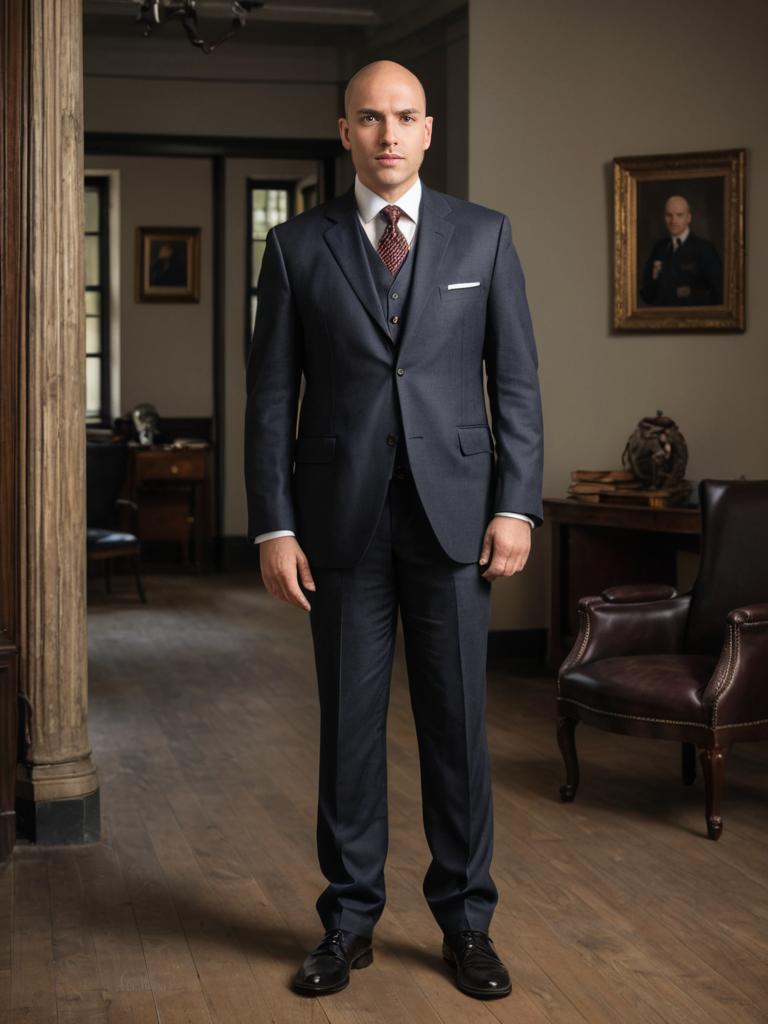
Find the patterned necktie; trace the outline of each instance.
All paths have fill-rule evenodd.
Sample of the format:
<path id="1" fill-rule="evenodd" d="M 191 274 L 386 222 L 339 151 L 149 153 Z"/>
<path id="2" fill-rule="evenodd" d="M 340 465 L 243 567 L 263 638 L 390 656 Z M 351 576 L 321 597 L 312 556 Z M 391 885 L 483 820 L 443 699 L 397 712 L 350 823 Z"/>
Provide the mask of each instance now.
<path id="1" fill-rule="evenodd" d="M 379 241 L 377 248 L 378 253 L 391 273 L 395 275 L 401 266 L 409 251 L 408 243 L 398 225 L 398 221 L 403 212 L 398 206 L 388 205 L 381 210 L 382 215 L 388 223 Z"/>

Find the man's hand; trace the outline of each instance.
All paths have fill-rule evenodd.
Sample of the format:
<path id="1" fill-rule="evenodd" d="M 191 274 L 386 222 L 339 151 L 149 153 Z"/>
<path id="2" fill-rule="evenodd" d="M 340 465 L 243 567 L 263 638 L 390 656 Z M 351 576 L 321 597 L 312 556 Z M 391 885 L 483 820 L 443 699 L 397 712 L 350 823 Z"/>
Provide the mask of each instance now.
<path id="1" fill-rule="evenodd" d="M 481 565 L 489 564 L 482 576 L 490 581 L 501 576 L 511 576 L 524 568 L 530 551 L 532 529 L 526 521 L 506 516 L 494 516 L 487 528 L 484 537 L 480 560 Z"/>
<path id="2" fill-rule="evenodd" d="M 275 597 L 308 611 L 311 607 L 299 586 L 299 580 L 306 589 L 315 590 L 315 585 L 306 556 L 295 538 L 288 536 L 263 541 L 259 544 L 261 575 L 266 589 Z"/>

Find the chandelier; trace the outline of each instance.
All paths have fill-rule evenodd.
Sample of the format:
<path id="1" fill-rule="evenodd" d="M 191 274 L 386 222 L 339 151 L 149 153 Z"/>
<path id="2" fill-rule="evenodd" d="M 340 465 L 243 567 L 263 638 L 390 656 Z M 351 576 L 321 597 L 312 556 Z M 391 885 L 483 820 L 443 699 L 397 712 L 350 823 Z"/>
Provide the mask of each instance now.
<path id="1" fill-rule="evenodd" d="M 229 28 L 218 38 L 212 42 L 206 42 L 202 37 L 199 30 L 196 0 L 139 0 L 133 0 L 140 7 L 135 19 L 143 26 L 143 34 L 145 38 L 151 35 L 154 27 L 162 22 L 177 21 L 181 23 L 191 44 L 206 54 L 210 54 L 245 25 L 248 14 L 255 8 L 264 7 L 262 0 L 233 0 L 231 7 L 232 17 Z"/>

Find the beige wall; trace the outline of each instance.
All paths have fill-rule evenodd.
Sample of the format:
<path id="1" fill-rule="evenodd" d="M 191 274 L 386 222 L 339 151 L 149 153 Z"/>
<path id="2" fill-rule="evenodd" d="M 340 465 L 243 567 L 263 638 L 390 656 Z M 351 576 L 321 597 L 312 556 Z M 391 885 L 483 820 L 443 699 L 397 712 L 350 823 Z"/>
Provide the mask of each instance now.
<path id="1" fill-rule="evenodd" d="M 545 419 L 545 494 L 563 496 L 572 467 L 619 467 L 623 444 L 639 419 L 660 409 L 678 421 L 690 448 L 689 477 L 768 476 L 768 405 L 765 394 L 768 371 L 768 294 L 762 282 L 768 268 L 768 192 L 762 187 L 768 162 L 768 120 L 764 114 L 768 88 L 768 6 L 761 0 L 680 0 L 673 6 L 663 0 L 642 3 L 554 0 L 538 4 L 497 0 L 470 0 L 470 199 L 509 213 L 523 263 L 539 348 Z M 747 147 L 748 330 L 745 334 L 611 335 L 610 327 L 612 210 L 611 163 L 613 156 L 717 149 Z M 525 576 L 495 585 L 494 627 L 544 625 L 544 539 L 543 530 L 536 536 L 536 554 Z"/>
<path id="2" fill-rule="evenodd" d="M 85 68 L 84 97 L 86 131 L 156 134 L 326 138 L 335 136 L 338 59 L 334 46 L 261 46 L 252 44 L 250 36 L 229 41 L 221 51 L 207 57 L 191 47 L 182 34 L 168 31 L 168 26 L 161 38 L 145 40 L 126 30 L 119 36 L 86 37 L 84 50 Z"/>
<path id="3" fill-rule="evenodd" d="M 210 161 L 146 157 L 85 157 L 86 172 L 100 167 L 118 171 L 120 184 L 120 395 L 113 397 L 113 409 L 121 413 L 144 401 L 155 404 L 161 416 L 213 416 L 212 288 L 212 194 Z M 134 238 L 136 226 L 197 227 L 201 229 L 201 286 L 199 303 L 137 303 L 134 299 Z"/>
<path id="4" fill-rule="evenodd" d="M 247 285 L 244 255 L 247 225 L 246 214 L 246 179 L 251 178 L 300 181 L 318 174 L 317 164 L 311 161 L 289 160 L 250 160 L 230 159 L 226 166 L 226 237 L 225 384 L 225 400 L 223 413 L 224 483 L 224 516 L 223 531 L 226 536 L 244 536 L 247 532 L 247 515 L 245 499 L 243 460 L 245 400 L 245 348 L 246 326 L 245 295 Z"/>

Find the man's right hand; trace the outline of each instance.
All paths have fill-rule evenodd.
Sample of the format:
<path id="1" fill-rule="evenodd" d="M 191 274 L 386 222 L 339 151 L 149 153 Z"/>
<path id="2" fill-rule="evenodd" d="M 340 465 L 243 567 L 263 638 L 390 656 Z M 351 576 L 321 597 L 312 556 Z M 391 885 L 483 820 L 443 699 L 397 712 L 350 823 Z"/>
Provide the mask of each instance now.
<path id="1" fill-rule="evenodd" d="M 316 589 L 307 558 L 295 537 L 287 536 L 263 541 L 259 544 L 260 552 L 260 567 L 262 579 L 266 588 L 273 596 L 308 611 L 311 606 L 300 589 L 299 582 L 307 589 L 312 590 Z"/>

